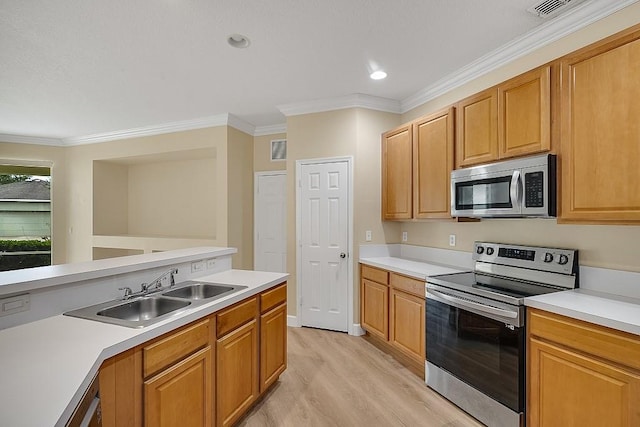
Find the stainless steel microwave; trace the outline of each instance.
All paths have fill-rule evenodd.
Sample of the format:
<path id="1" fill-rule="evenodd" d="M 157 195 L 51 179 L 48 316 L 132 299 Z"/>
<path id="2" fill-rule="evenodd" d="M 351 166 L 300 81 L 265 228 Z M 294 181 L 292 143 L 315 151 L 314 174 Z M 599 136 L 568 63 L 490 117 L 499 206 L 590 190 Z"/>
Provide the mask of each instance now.
<path id="1" fill-rule="evenodd" d="M 556 217 L 556 156 L 552 154 L 545 154 L 455 170 L 451 174 L 451 216 L 458 217 Z"/>

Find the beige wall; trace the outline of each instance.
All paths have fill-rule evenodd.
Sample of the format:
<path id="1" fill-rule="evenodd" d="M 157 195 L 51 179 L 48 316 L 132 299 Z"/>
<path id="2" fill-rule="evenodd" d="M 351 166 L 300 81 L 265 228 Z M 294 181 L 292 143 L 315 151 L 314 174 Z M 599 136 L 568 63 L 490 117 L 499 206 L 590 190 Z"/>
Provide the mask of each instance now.
<path id="1" fill-rule="evenodd" d="M 228 190 L 228 245 L 238 248 L 238 253 L 233 256 L 232 262 L 234 268 L 247 269 L 253 269 L 253 174 L 254 168 L 253 161 L 254 157 L 253 150 L 253 137 L 233 128 L 228 128 L 228 180 L 227 184 Z"/>
<path id="2" fill-rule="evenodd" d="M 287 139 L 287 134 L 282 133 L 280 134 L 274 134 L 254 137 L 254 153 L 253 157 L 254 165 L 254 172 L 286 170 L 287 165 L 287 161 L 271 161 L 271 140 Z"/>
<path id="3" fill-rule="evenodd" d="M 354 270 L 354 316 L 359 317 L 358 303 L 359 297 L 357 261 L 359 256 L 358 245 L 365 242 L 365 230 L 372 230 L 373 243 L 384 243 L 398 234 L 400 225 L 396 223 L 382 223 L 380 216 L 380 135 L 383 131 L 399 124 L 399 115 L 363 109 L 352 108 L 341 110 L 288 117 L 287 123 L 288 154 L 287 163 L 287 174 L 288 218 L 296 219 L 296 206 L 295 169 L 297 160 L 332 157 L 353 156 L 354 176 L 354 252 L 350 257 Z M 288 226 L 287 264 L 290 275 L 288 291 L 288 310 L 291 315 L 297 314 L 296 298 L 296 222 L 290 219 Z"/>
<path id="4" fill-rule="evenodd" d="M 542 245 L 575 248 L 580 249 L 580 263 L 585 265 L 635 271 L 640 271 L 638 256 L 640 252 L 640 226 L 570 225 L 558 225 L 555 220 L 484 220 L 478 223 L 430 222 L 406 222 L 401 224 L 401 231 L 408 231 L 408 244 L 452 249 L 448 245 L 448 234 L 455 234 L 457 238 L 456 250 L 471 251 L 474 240 L 490 240 L 508 243 Z M 636 3 L 615 14 L 595 23 L 584 29 L 536 51 L 404 114 L 401 121 L 405 122 L 437 110 L 470 95 L 606 37 L 640 22 L 640 3 Z M 399 234 L 392 237 L 391 242 L 397 242 L 401 239 Z"/>
<path id="5" fill-rule="evenodd" d="M 66 237 L 67 221 L 67 204 L 66 165 L 65 152 L 64 148 L 29 144 L 21 144 L 0 142 L 0 160 L 5 161 L 15 160 L 16 164 L 21 164 L 25 161 L 44 162 L 51 162 L 51 168 L 52 230 L 52 263 L 57 264 L 66 263 L 67 241 Z"/>

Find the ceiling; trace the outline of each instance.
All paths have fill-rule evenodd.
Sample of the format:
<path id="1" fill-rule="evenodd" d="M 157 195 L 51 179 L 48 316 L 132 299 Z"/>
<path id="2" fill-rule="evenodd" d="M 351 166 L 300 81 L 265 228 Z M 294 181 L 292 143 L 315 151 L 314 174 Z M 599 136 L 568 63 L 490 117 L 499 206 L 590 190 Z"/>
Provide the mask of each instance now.
<path id="1" fill-rule="evenodd" d="M 178 122 L 200 120 L 227 113 L 256 128 L 285 123 L 285 107 L 315 100 L 361 94 L 393 100 L 402 111 L 411 97 L 482 57 L 536 29 L 597 2 L 589 0 L 547 21 L 525 11 L 538 0 L 271 0 L 110 0 L 0 0 L 0 134 L 66 139 Z M 233 33 L 245 34 L 251 41 L 250 47 L 241 50 L 229 46 L 226 39 Z M 368 73 L 380 67 L 388 73 L 386 80 L 372 81 Z"/>

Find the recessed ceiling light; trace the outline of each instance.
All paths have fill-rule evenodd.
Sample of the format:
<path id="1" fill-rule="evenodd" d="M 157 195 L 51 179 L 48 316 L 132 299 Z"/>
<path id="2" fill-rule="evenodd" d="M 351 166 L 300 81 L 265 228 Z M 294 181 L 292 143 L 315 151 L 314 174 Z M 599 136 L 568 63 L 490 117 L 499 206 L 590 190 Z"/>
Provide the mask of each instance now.
<path id="1" fill-rule="evenodd" d="M 381 70 L 377 70 L 379 71 L 375 71 L 370 74 L 370 78 L 374 80 L 379 80 L 383 79 L 387 77 L 387 73 Z"/>
<path id="2" fill-rule="evenodd" d="M 250 41 L 249 38 L 243 35 L 239 34 L 233 34 L 228 37 L 227 41 L 230 46 L 237 48 L 246 48 L 250 45 Z"/>

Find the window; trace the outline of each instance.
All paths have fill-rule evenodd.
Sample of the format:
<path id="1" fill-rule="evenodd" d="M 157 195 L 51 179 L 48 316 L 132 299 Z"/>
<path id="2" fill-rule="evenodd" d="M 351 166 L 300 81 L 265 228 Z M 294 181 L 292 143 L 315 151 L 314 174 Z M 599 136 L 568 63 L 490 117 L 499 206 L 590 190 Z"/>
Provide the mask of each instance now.
<path id="1" fill-rule="evenodd" d="M 51 175 L 49 167 L 35 166 L 7 165 L 0 164 L 0 271 L 14 270 L 32 267 L 51 265 Z"/>

